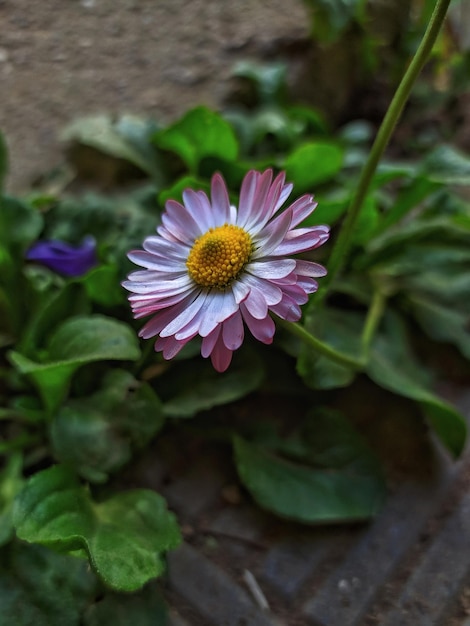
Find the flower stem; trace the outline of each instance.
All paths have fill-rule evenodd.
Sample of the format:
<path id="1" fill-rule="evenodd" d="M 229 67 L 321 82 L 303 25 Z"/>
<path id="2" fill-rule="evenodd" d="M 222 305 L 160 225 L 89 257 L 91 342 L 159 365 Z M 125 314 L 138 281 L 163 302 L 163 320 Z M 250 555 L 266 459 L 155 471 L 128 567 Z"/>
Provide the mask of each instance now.
<path id="1" fill-rule="evenodd" d="M 329 286 L 342 268 L 352 244 L 352 238 L 361 209 L 380 159 L 388 143 L 416 80 L 429 56 L 443 23 L 451 0 L 437 0 L 434 10 L 422 40 L 398 87 L 382 122 L 367 160 L 361 173 L 357 188 L 349 206 L 346 217 L 331 255 L 328 265 L 328 274 L 318 295 L 321 302 L 325 296 Z"/>
<path id="2" fill-rule="evenodd" d="M 367 360 L 371 343 L 378 325 L 382 317 L 384 311 L 387 298 L 383 291 L 376 289 L 374 292 L 371 304 L 367 314 L 361 338 L 362 354 L 364 359 Z"/>
<path id="3" fill-rule="evenodd" d="M 310 334 L 302 325 L 293 322 L 289 322 L 277 317 L 276 322 L 290 332 L 295 335 L 315 351 L 340 365 L 357 370 L 362 369 L 365 363 L 361 360 L 346 354 L 342 353 Z"/>

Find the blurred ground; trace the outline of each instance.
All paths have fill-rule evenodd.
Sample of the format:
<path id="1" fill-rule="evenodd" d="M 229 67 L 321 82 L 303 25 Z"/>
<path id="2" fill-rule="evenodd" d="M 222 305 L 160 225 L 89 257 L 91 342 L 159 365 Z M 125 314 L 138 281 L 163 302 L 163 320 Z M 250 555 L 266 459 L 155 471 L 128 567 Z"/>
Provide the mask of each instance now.
<path id="1" fill-rule="evenodd" d="M 31 181 L 61 160 L 59 134 L 64 125 L 79 116 L 97 112 L 132 113 L 168 121 L 178 116 L 188 108 L 197 104 L 220 105 L 229 88 L 230 71 L 237 60 L 249 58 L 268 58 L 277 55 L 282 48 L 308 36 L 308 18 L 301 0 L 239 0 L 232 2 L 219 0 L 0 0 L 0 127 L 6 135 L 11 157 L 9 189 L 16 192 L 26 189 Z"/>

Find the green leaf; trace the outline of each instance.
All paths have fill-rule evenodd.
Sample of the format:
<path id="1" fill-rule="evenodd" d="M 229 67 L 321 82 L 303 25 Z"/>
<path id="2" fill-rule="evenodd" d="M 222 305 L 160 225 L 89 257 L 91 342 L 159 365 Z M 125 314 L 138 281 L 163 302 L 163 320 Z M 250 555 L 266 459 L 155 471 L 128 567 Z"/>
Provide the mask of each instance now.
<path id="1" fill-rule="evenodd" d="M 337 144 L 330 141 L 322 141 L 309 142 L 299 147 L 289 154 L 285 161 L 284 165 L 287 180 L 294 183 L 296 193 L 310 192 L 314 191 L 315 186 L 333 179 L 340 170 L 343 162 L 343 149 Z"/>
<path id="2" fill-rule="evenodd" d="M 158 195 L 158 201 L 163 206 L 170 199 L 182 202 L 182 193 L 187 189 L 202 190 L 209 194 L 210 190 L 210 185 L 201 179 L 191 176 L 184 176 L 175 182 L 172 186 L 161 191 Z"/>
<path id="3" fill-rule="evenodd" d="M 92 482 L 105 482 L 110 474 L 130 460 L 133 449 L 142 447 L 162 428 L 164 420 L 161 403 L 149 385 L 136 381 L 128 372 L 121 370 L 110 370 L 104 380 L 103 387 L 89 398 L 73 400 L 62 406 L 54 417 L 50 427 L 53 449 L 55 457 L 71 466 L 83 477 Z"/>
<path id="4" fill-rule="evenodd" d="M 18 537 L 23 540 L 47 546 L 62 552 L 73 552 L 85 549 L 93 569 L 107 585 L 116 590 L 133 591 L 142 587 L 147 581 L 160 575 L 164 569 L 162 554 L 180 543 L 180 535 L 174 515 L 167 511 L 164 499 L 154 492 L 147 490 L 137 490 L 125 492 L 98 503 L 93 502 L 87 490 L 81 486 L 73 473 L 64 466 L 56 466 L 33 475 L 15 501 L 13 518 Z"/>
<path id="5" fill-rule="evenodd" d="M 97 592 L 97 579 L 90 570 L 86 561 L 57 553 L 42 547 L 15 542 L 1 551 L 0 585 L 1 624 L 16 626 L 80 626 L 81 622 L 80 615 L 90 603 Z"/>
<path id="6" fill-rule="evenodd" d="M 98 315 L 85 317 L 78 316 L 65 321 L 52 336 L 47 349 L 45 362 L 36 362 L 17 352 L 10 351 L 9 358 L 19 372 L 30 376 L 39 390 L 46 407 L 51 412 L 55 411 L 66 394 L 72 375 L 82 365 L 96 361 L 113 360 L 137 360 L 140 356 L 138 342 L 133 330 L 126 324 L 114 319 Z"/>
<path id="7" fill-rule="evenodd" d="M 35 304 L 34 313 L 24 328 L 20 341 L 16 346 L 16 350 L 26 356 L 33 358 L 38 351 L 45 348 L 51 336 L 63 320 L 75 315 L 82 315 L 88 313 L 89 305 L 86 299 L 86 295 L 80 284 L 73 282 L 66 284 L 62 284 L 60 288 L 45 286 L 44 292 Z"/>
<path id="8" fill-rule="evenodd" d="M 154 122 L 146 121 L 134 116 L 126 115 L 116 120 L 104 114 L 74 120 L 62 133 L 62 140 L 76 143 L 91 147 L 110 156 L 127 161 L 156 179 L 161 177 L 160 165 L 157 154 L 151 143 L 151 136 L 156 132 L 156 126 Z"/>
<path id="9" fill-rule="evenodd" d="M 131 595 L 127 594 L 108 593 L 100 600 L 88 608 L 84 615 L 83 626 L 104 626 L 110 624 L 114 626 L 128 626 L 132 624 L 136 626 L 168 626 L 167 617 L 167 605 L 155 585 L 147 584 L 142 590 Z"/>
<path id="10" fill-rule="evenodd" d="M 314 211 L 302 223 L 302 227 L 326 224 L 332 226 L 339 220 L 346 211 L 350 202 L 350 196 L 346 195 L 342 192 L 336 193 L 324 196 L 320 194 L 315 194 L 315 199 L 318 203 L 318 204 Z"/>
<path id="11" fill-rule="evenodd" d="M 160 149 L 172 151 L 179 155 L 192 173 L 196 173 L 199 162 L 204 156 L 218 156 L 230 160 L 236 160 L 238 153 L 238 144 L 233 130 L 229 123 L 218 114 L 205 107 L 200 106 L 193 109 L 172 125 L 154 135 L 154 141 Z"/>
<path id="12" fill-rule="evenodd" d="M 233 363 L 227 372 L 221 374 L 215 371 L 211 364 L 207 362 L 202 363 L 198 360 L 196 365 L 194 361 L 180 363 L 170 370 L 167 376 L 160 377 L 158 389 L 161 389 L 161 395 L 166 394 L 167 399 L 163 406 L 165 415 L 172 417 L 191 417 L 200 411 L 207 410 L 215 406 L 227 404 L 243 397 L 259 387 L 264 377 L 264 373 L 261 361 L 254 353 L 250 352 L 249 355 L 236 355 Z"/>
<path id="13" fill-rule="evenodd" d="M 13 197 L 0 195 L 0 244 L 2 244 L 8 249 L 14 246 L 20 246 L 24 249 L 38 237 L 43 227 L 43 219 L 38 210 L 32 208 L 27 204 Z"/>
<path id="14" fill-rule="evenodd" d="M 361 316 L 352 311 L 341 311 L 326 307 L 320 312 L 310 311 L 305 320 L 305 327 L 309 332 L 340 352 L 353 357 L 358 357 L 361 352 L 361 345 L 360 336 L 363 322 Z M 299 373 L 308 387 L 315 389 L 331 389 L 350 385 L 356 376 L 356 371 L 338 364 L 327 358 L 316 353 L 307 347 L 303 347 L 300 354 L 297 365 Z"/>
<path id="15" fill-rule="evenodd" d="M 419 295 L 412 295 L 410 294 L 408 298 L 414 315 L 427 334 L 437 341 L 449 342 L 455 345 L 466 358 L 470 360 L 470 325 L 469 327 L 470 315 L 468 310 L 461 311 L 445 306 L 433 299 L 428 299 Z"/>
<path id="16" fill-rule="evenodd" d="M 88 297 L 94 302 L 105 307 L 112 307 L 122 304 L 124 300 L 124 292 L 120 285 L 120 278 L 118 274 L 118 268 L 114 265 L 102 265 L 89 272 L 79 280 L 84 286 Z"/>
<path id="17" fill-rule="evenodd" d="M 331 43 L 337 40 L 340 35 L 354 20 L 363 21 L 363 0 L 306 0 L 307 4 L 312 5 L 313 11 L 313 35 L 316 40 L 323 43 Z"/>
<path id="18" fill-rule="evenodd" d="M 0 474 L 0 547 L 8 542 L 13 534 L 13 527 L 11 517 L 13 501 L 23 484 L 22 473 L 22 456 L 17 453 L 10 456 Z"/>
<path id="19" fill-rule="evenodd" d="M 461 223 L 457 218 L 447 216 L 427 219 L 415 219 L 399 226 L 390 228 L 369 241 L 367 247 L 367 253 L 361 260 L 361 268 L 375 266 L 384 266 L 389 263 L 390 259 L 398 258 L 409 253 L 410 247 L 416 245 L 431 246 L 439 246 L 443 245 L 447 247 L 462 246 L 468 248 L 470 233 L 469 227 L 465 222 Z"/>
<path id="20" fill-rule="evenodd" d="M 378 229 L 376 234 L 383 232 L 391 226 L 398 222 L 412 210 L 416 208 L 423 200 L 436 190 L 440 188 L 440 185 L 426 177 L 420 176 L 413 180 L 401 190 L 397 197 L 393 200 L 393 205 L 380 222 Z"/>
<path id="21" fill-rule="evenodd" d="M 286 64 L 282 62 L 268 63 L 261 64 L 251 61 L 241 61 L 236 64 L 233 70 L 233 75 L 250 80 L 255 87 L 258 104 L 278 104 L 282 101 L 285 88 L 287 69 Z"/>
<path id="22" fill-rule="evenodd" d="M 3 134 L 0 130 L 0 193 L 4 186 L 5 179 L 8 171 L 8 151 L 6 142 Z"/>
<path id="23" fill-rule="evenodd" d="M 353 237 L 355 243 L 364 245 L 368 242 L 375 231 L 379 222 L 379 214 L 376 199 L 371 193 L 364 200 L 359 215 L 354 232 Z"/>
<path id="24" fill-rule="evenodd" d="M 368 376 L 379 385 L 399 395 L 415 400 L 422 408 L 438 437 L 454 456 L 458 456 L 462 452 L 466 437 L 466 423 L 462 416 L 451 406 L 432 393 L 429 389 L 430 380 L 427 374 L 411 352 L 403 323 L 397 316 L 388 315 L 386 330 L 378 334 L 372 345 L 371 356 L 367 369 Z"/>
<path id="25" fill-rule="evenodd" d="M 470 300 L 470 275 L 468 272 L 468 262 L 466 263 L 451 265 L 441 265 L 439 269 L 432 269 L 415 274 L 401 276 L 399 284 L 409 297 L 417 296 L 421 298 L 421 296 L 428 300 L 432 300 L 436 303 L 451 309 L 460 309 L 465 311 Z"/>
<path id="26" fill-rule="evenodd" d="M 320 437 L 311 436 L 306 440 L 301 432 L 295 448 L 288 442 L 281 444 L 279 452 L 286 454 L 299 451 L 301 464 L 280 456 L 263 447 L 246 441 L 239 437 L 234 438 L 235 461 L 240 478 L 260 506 L 282 517 L 306 523 L 350 522 L 369 518 L 378 511 L 383 501 L 385 490 L 382 474 L 374 458 L 362 440 L 343 417 L 337 414 L 320 412 L 312 416 L 311 430 Z"/>
<path id="27" fill-rule="evenodd" d="M 423 161 L 423 169 L 430 180 L 439 183 L 443 183 L 449 185 L 470 185 L 470 158 L 459 150 L 449 145 L 441 145 L 431 152 Z"/>

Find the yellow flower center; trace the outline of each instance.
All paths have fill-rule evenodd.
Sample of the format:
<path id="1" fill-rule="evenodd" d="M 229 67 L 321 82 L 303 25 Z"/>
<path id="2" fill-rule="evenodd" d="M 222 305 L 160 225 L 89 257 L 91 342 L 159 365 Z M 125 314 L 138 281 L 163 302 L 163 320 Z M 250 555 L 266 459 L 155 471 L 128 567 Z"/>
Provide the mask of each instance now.
<path id="1" fill-rule="evenodd" d="M 188 256 L 186 264 L 189 274 L 196 283 L 203 287 L 224 289 L 238 276 L 248 262 L 252 253 L 253 247 L 251 238 L 247 232 L 238 226 L 230 224 L 225 224 L 221 226 L 212 228 L 196 240 Z"/>

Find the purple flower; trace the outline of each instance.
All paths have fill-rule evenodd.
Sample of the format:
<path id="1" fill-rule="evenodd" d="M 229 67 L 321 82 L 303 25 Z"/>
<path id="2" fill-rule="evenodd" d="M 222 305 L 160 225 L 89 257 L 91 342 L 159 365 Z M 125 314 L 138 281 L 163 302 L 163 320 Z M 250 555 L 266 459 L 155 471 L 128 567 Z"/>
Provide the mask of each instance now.
<path id="1" fill-rule="evenodd" d="M 300 307 L 318 287 L 316 278 L 326 275 L 326 270 L 317 263 L 289 258 L 293 255 L 317 248 L 328 239 L 330 229 L 326 226 L 295 228 L 317 207 L 311 195 L 304 195 L 283 211 L 278 212 L 291 193 L 293 185 L 285 183 L 285 174 L 281 173 L 273 180 L 272 170 L 261 173 L 250 171 L 243 180 L 238 208 L 230 205 L 227 189 L 223 178 L 216 173 L 211 180 L 211 201 L 204 192 L 188 189 L 183 194 L 184 205 L 169 199 L 156 235 L 145 238 L 143 250 L 129 252 L 129 258 L 145 270 L 133 272 L 122 285 L 131 293 L 129 298 L 135 318 L 153 315 L 139 333 L 144 338 L 158 336 L 154 350 L 163 352 L 164 359 L 172 359 L 196 334 L 202 337 L 201 353 L 204 358 L 210 356 L 216 371 L 223 372 L 229 367 L 233 351 L 240 347 L 244 338 L 245 325 L 255 338 L 266 344 L 272 343 L 275 327 L 271 313 L 289 321 L 298 321 L 302 315 Z"/>
<path id="2" fill-rule="evenodd" d="M 96 249 L 96 243 L 93 237 L 87 236 L 78 247 L 59 240 L 49 240 L 38 241 L 32 245 L 26 254 L 26 259 L 43 265 L 56 272 L 65 276 L 80 276 L 84 274 L 97 264 Z"/>

